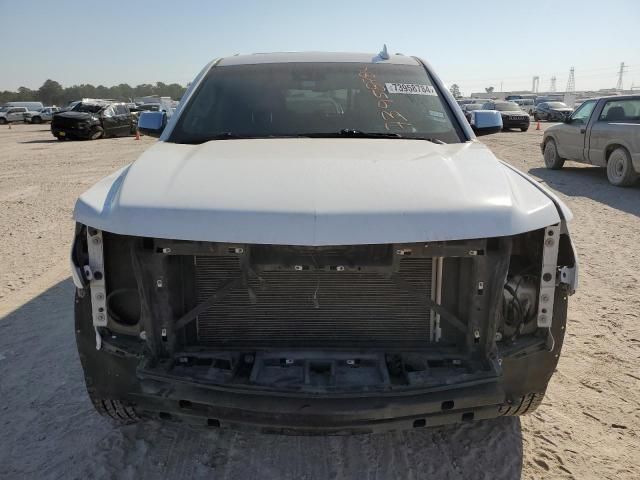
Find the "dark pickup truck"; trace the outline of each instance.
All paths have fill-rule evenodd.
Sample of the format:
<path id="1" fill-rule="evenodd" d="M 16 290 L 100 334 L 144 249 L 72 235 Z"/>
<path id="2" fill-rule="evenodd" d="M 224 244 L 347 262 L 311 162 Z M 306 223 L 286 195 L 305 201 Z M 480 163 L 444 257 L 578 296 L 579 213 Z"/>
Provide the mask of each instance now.
<path id="1" fill-rule="evenodd" d="M 95 140 L 103 137 L 122 136 L 127 136 L 135 133 L 137 121 L 137 115 L 131 112 L 126 104 L 99 100 L 93 100 L 89 102 L 83 101 L 78 103 L 70 110 L 55 114 L 52 119 L 51 128 L 52 133 L 58 140 L 75 139 L 88 139 Z"/>
<path id="2" fill-rule="evenodd" d="M 631 95 L 599 98 L 587 100 L 570 116 L 561 124 L 553 126 L 545 131 L 541 147 L 546 167 L 550 169 L 561 169 L 566 159 L 607 168 L 607 177 L 612 185 L 624 187 L 634 185 L 640 176 L 640 95 Z"/>

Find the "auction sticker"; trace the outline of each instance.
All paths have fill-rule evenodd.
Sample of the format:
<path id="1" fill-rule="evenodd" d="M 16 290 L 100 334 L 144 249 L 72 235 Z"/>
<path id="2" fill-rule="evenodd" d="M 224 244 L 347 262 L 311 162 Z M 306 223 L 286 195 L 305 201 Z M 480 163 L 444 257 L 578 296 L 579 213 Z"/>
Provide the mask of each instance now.
<path id="1" fill-rule="evenodd" d="M 408 83 L 385 83 L 386 89 L 389 94 L 410 94 L 419 95 L 438 96 L 433 86 L 429 85 Z"/>

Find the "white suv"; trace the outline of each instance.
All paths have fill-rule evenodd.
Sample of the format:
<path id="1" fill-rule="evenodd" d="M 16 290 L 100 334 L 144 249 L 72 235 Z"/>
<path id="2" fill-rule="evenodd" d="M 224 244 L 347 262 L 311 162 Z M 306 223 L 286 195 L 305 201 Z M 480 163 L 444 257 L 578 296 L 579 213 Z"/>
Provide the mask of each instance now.
<path id="1" fill-rule="evenodd" d="M 75 299 L 75 334 L 89 394 L 97 411 L 123 423 L 149 417 L 225 427 L 252 427 L 271 432 L 349 433 L 412 428 L 531 412 L 539 405 L 558 361 L 567 317 L 567 297 L 575 288 L 576 260 L 566 224 L 572 215 L 560 200 L 534 180 L 497 159 L 488 147 L 478 141 L 452 96 L 424 60 L 386 53 L 285 53 L 236 56 L 214 60 L 195 79 L 168 123 L 165 112 L 143 112 L 138 123 L 141 132 L 161 136 L 139 159 L 97 183 L 77 200 L 74 214 L 77 225 L 72 253 Z M 485 111 L 490 121 L 476 123 L 477 130 L 500 127 L 500 115 Z"/>

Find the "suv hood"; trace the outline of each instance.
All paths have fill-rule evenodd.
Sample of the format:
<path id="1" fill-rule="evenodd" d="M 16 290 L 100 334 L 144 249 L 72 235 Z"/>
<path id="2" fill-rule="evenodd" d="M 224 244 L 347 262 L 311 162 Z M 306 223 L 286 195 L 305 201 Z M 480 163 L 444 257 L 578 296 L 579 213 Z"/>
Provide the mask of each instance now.
<path id="1" fill-rule="evenodd" d="M 555 198 L 523 174 L 497 160 L 489 149 L 477 141 L 460 144 L 438 145 L 426 141 L 390 139 L 302 139 L 217 140 L 198 145 L 187 145 L 159 142 L 144 153 L 138 160 L 99 182 L 78 199 L 73 216 L 80 223 L 118 234 L 188 240 L 268 244 L 320 245 L 422 242 L 512 235 L 558 223 L 561 219 Z M 564 218 L 571 213 L 560 204 Z"/>

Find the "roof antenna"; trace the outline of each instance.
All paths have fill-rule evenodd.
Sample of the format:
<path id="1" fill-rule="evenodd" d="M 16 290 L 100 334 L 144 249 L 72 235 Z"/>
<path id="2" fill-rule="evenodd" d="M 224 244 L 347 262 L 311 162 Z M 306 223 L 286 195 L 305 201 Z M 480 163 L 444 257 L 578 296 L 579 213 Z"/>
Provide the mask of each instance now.
<path id="1" fill-rule="evenodd" d="M 389 53 L 388 53 L 386 44 L 384 44 L 382 49 L 379 54 L 378 54 L 381 59 L 385 60 L 389 60 L 390 58 Z"/>

